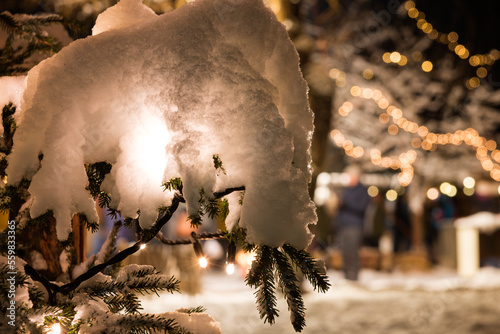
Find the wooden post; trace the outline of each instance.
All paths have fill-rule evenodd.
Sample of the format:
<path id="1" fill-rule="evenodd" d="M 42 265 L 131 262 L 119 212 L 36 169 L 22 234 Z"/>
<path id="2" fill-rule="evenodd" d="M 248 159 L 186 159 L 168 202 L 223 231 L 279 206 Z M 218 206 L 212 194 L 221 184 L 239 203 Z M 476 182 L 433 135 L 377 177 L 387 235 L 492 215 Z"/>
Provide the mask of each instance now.
<path id="1" fill-rule="evenodd" d="M 465 277 L 471 277 L 475 275 L 479 269 L 479 233 L 477 228 L 471 227 L 460 227 L 456 229 L 457 245 L 457 267 L 459 275 Z"/>
<path id="2" fill-rule="evenodd" d="M 86 260 L 86 228 L 82 222 L 80 221 L 79 217 L 76 213 L 72 219 L 73 242 L 74 248 L 74 252 L 73 257 L 76 265 L 80 264 Z"/>

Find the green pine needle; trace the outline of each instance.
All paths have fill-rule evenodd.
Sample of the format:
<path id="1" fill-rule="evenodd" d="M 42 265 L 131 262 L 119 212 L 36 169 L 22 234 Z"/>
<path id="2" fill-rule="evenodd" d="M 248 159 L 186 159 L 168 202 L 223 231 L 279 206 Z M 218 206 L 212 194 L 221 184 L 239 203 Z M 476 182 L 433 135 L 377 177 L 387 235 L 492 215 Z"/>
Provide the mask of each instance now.
<path id="1" fill-rule="evenodd" d="M 171 190 L 169 191 L 177 190 L 181 190 L 182 188 L 182 182 L 180 178 L 171 178 L 171 179 L 163 184 L 164 190 Z"/>
<path id="2" fill-rule="evenodd" d="M 331 286 L 329 282 L 327 276 L 319 266 L 318 262 L 305 250 L 299 250 L 287 244 L 283 245 L 283 249 L 288 255 L 294 264 L 297 266 L 312 285 L 315 290 L 323 293 L 327 291 Z"/>
<path id="3" fill-rule="evenodd" d="M 274 324 L 275 318 L 279 315 L 276 307 L 277 303 L 277 300 L 275 292 L 274 275 L 274 265 L 271 248 L 267 246 L 262 246 L 258 248 L 256 257 L 248 274 L 247 273 L 246 281 L 247 285 L 259 289 L 255 292 L 260 318 L 263 319 L 270 324 Z"/>
<path id="4" fill-rule="evenodd" d="M 303 301 L 298 279 L 296 278 L 295 273 L 286 255 L 276 248 L 273 248 L 272 252 L 277 268 L 279 283 L 281 287 L 288 305 L 291 315 L 291 322 L 296 332 L 301 332 L 305 326 L 305 307 Z"/>

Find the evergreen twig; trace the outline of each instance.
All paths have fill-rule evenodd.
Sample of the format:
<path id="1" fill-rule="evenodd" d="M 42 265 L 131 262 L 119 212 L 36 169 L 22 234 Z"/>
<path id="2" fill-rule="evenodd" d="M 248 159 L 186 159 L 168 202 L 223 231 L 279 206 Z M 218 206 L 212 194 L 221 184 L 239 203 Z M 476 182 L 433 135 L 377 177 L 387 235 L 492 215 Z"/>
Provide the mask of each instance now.
<path id="1" fill-rule="evenodd" d="M 308 280 L 312 285 L 314 289 L 320 292 L 326 292 L 330 288 L 330 284 L 326 275 L 323 271 L 319 266 L 317 262 L 307 251 L 303 250 L 299 250 L 293 247 L 288 244 L 284 244 L 282 248 L 288 255 L 292 261 L 301 271 Z"/>
<path id="2" fill-rule="evenodd" d="M 279 280 L 279 282 L 291 313 L 291 322 L 294 328 L 297 332 L 301 332 L 305 325 L 305 309 L 300 288 L 298 279 L 296 278 L 295 273 L 289 262 L 287 257 L 278 248 L 273 248 L 273 256 L 276 262 L 277 269 Z"/>
<path id="3" fill-rule="evenodd" d="M 274 265 L 271 248 L 267 246 L 262 246 L 258 248 L 256 257 L 248 274 L 247 273 L 246 282 L 248 286 L 259 289 L 255 292 L 260 318 L 271 324 L 275 323 L 275 319 L 279 314 L 276 308 L 277 300 L 275 293 L 274 276 Z"/>

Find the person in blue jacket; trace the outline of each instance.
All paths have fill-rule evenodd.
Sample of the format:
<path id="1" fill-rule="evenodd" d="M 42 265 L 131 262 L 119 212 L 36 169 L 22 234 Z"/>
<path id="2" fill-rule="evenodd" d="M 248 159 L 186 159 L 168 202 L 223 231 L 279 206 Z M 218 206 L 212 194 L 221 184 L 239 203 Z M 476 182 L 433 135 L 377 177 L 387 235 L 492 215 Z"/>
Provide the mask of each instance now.
<path id="1" fill-rule="evenodd" d="M 360 182 L 361 170 L 359 166 L 355 165 L 351 165 L 346 168 L 345 172 L 349 177 L 349 184 L 343 191 L 341 196 L 338 210 L 337 221 L 339 225 L 339 229 L 340 245 L 342 254 L 344 275 L 346 279 L 356 281 L 358 278 L 358 273 L 360 268 L 358 252 L 361 246 L 363 236 L 364 224 L 364 218 L 366 210 L 370 202 L 370 198 L 367 192 L 367 188 Z"/>

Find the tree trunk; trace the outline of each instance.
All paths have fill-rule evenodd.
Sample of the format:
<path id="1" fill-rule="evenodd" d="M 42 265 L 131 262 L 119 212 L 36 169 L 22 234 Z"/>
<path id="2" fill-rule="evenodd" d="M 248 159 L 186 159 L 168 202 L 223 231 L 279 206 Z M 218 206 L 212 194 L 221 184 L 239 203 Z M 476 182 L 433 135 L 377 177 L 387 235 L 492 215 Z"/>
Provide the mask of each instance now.
<path id="1" fill-rule="evenodd" d="M 85 261 L 86 257 L 86 228 L 84 222 L 83 224 L 76 213 L 72 220 L 73 242 L 73 252 L 72 256 L 73 260 L 72 262 L 77 265 Z"/>

